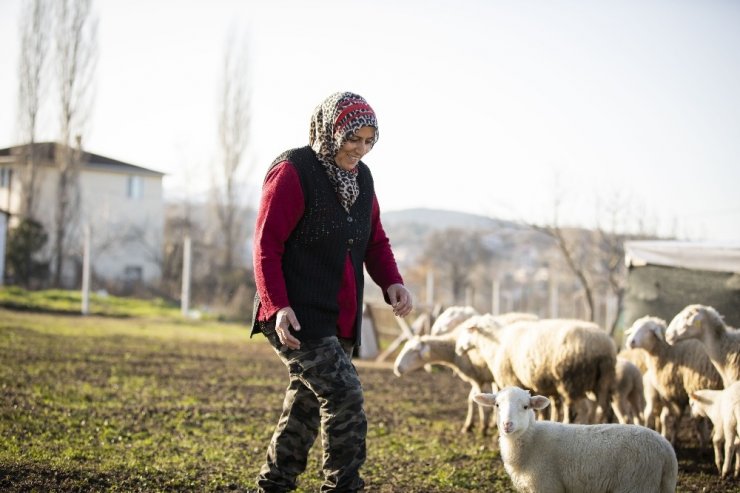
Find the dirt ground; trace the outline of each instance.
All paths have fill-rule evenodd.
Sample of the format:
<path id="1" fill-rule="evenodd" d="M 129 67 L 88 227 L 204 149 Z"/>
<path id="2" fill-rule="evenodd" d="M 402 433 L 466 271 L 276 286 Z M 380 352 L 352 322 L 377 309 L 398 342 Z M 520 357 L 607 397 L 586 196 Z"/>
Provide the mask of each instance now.
<path id="1" fill-rule="evenodd" d="M 21 327 L 0 329 L 0 391 L 0 491 L 248 491 L 253 485 L 281 407 L 287 372 L 264 340 L 211 342 L 183 340 L 160 340 L 126 336 L 86 337 L 43 333 Z M 397 378 L 389 365 L 355 361 L 365 390 L 368 421 L 368 459 L 363 469 L 368 493 L 409 493 L 512 492 L 511 483 L 502 466 L 495 437 L 461 433 L 469 387 L 447 370 L 421 371 Z M 721 481 L 714 467 L 712 450 L 699 448 L 684 425 L 677 453 L 679 464 L 678 492 L 740 492 L 740 480 Z M 299 492 L 318 492 L 320 483 L 320 443 L 316 444 L 299 485 Z"/>

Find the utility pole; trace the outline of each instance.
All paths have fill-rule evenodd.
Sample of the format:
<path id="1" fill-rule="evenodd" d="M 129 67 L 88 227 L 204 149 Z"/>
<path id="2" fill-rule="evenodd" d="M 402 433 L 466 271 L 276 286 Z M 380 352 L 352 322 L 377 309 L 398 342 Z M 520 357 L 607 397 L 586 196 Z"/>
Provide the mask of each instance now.
<path id="1" fill-rule="evenodd" d="M 82 302 L 81 313 L 85 315 L 89 314 L 90 288 L 90 274 L 91 276 L 90 268 L 91 246 L 91 233 L 89 224 L 85 224 L 83 231 L 83 261 L 82 284 Z"/>
<path id="2" fill-rule="evenodd" d="M 181 296 L 181 312 L 184 317 L 187 317 L 189 312 L 190 296 L 191 261 L 191 239 L 189 235 L 184 238 L 183 257 L 183 270 Z"/>

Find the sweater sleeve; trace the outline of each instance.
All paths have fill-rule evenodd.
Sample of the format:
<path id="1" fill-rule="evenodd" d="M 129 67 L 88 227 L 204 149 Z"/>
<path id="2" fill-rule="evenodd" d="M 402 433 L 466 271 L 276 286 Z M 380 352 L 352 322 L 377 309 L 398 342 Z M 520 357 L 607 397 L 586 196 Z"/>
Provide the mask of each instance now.
<path id="1" fill-rule="evenodd" d="M 377 196 L 374 196 L 371 217 L 371 234 L 365 257 L 365 266 L 368 273 L 373 280 L 382 290 L 384 297 L 387 297 L 386 290 L 390 285 L 398 283 L 403 284 L 403 280 L 398 270 L 396 262 L 391 247 L 390 242 L 383 228 L 380 218 L 380 208 L 377 200 Z"/>
<path id="2" fill-rule="evenodd" d="M 290 305 L 282 269 L 282 258 L 285 248 L 285 243 L 304 212 L 304 197 L 297 171 L 288 161 L 283 161 L 270 170 L 264 182 L 255 226 L 253 258 L 255 281 L 261 304 L 258 316 L 259 320 L 268 320 L 280 309 Z"/>

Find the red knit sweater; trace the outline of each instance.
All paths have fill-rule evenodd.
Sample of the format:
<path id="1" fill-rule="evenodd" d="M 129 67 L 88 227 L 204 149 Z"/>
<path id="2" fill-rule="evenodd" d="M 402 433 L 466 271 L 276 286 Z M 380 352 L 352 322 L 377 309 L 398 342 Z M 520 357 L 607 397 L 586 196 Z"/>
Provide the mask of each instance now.
<path id="1" fill-rule="evenodd" d="M 290 305 L 282 272 L 282 258 L 285 242 L 304 213 L 304 198 L 297 171 L 289 162 L 283 161 L 271 169 L 264 183 L 255 227 L 254 246 L 254 268 L 256 284 L 261 303 L 258 319 L 264 321 L 269 319 L 280 309 Z M 389 241 L 381 224 L 379 205 L 374 195 L 371 217 L 371 233 L 364 262 L 366 270 L 375 283 L 380 286 L 385 296 L 386 290 L 391 284 L 403 283 L 394 258 Z M 354 337 L 354 324 L 357 312 L 356 293 L 356 281 L 350 257 L 347 255 L 342 282 L 338 296 L 340 310 L 337 322 L 338 336 L 348 338 Z"/>

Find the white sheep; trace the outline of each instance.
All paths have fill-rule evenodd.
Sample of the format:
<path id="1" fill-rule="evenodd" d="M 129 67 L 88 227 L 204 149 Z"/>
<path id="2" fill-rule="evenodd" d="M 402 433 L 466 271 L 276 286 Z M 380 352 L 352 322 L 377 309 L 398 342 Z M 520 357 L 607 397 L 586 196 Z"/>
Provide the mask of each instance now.
<path id="1" fill-rule="evenodd" d="M 610 336 L 593 323 L 579 320 L 555 319 L 516 322 L 492 333 L 471 327 L 459 336 L 456 351 L 461 355 L 475 346 L 488 363 L 495 382 L 500 389 L 506 386 L 520 386 L 541 394 L 557 397 L 561 402 L 564 422 L 570 422 L 574 417 L 575 405 L 585 397 L 590 390 L 595 396 L 606 421 L 612 421 L 611 396 L 615 378 L 616 348 Z"/>
<path id="2" fill-rule="evenodd" d="M 414 336 L 405 343 L 394 362 L 394 373 L 398 376 L 417 370 L 429 364 L 438 364 L 451 368 L 458 377 L 472 386 L 468 399 L 468 410 L 462 431 L 467 432 L 472 429 L 475 410 L 478 409 L 480 432 L 485 436 L 490 424 L 490 410 L 476 405 L 473 399 L 474 395 L 492 387 L 493 378 L 486 363 L 475 350 L 462 356 L 455 352 L 457 332 L 453 332 L 439 336 L 430 335 Z"/>
<path id="3" fill-rule="evenodd" d="M 616 364 L 616 375 L 612 398 L 612 408 L 620 424 L 629 424 L 644 425 L 643 413 L 645 408 L 645 400 L 643 380 L 643 376 L 638 367 L 631 361 L 621 358 L 618 353 Z M 596 397 L 589 391 L 586 398 L 581 401 L 577 414 L 577 423 L 593 423 L 598 422 Z"/>
<path id="4" fill-rule="evenodd" d="M 623 424 L 644 424 L 644 419 L 643 413 L 645 406 L 645 398 L 643 382 L 643 376 L 638 367 L 630 361 L 622 358 L 617 355 L 615 387 L 612 399 L 612 407 L 616 415 L 619 422 Z"/>
<path id="5" fill-rule="evenodd" d="M 690 394 L 690 404 L 692 415 L 705 417 L 710 419 L 714 426 L 712 438 L 714 447 L 715 461 L 718 471 L 724 478 L 728 476 L 734 459 L 735 463 L 734 478 L 740 476 L 740 447 L 738 443 L 740 436 L 740 382 L 736 382 L 722 390 L 698 390 Z M 724 446 L 724 464 L 722 464 L 723 458 L 723 444 Z"/>
<path id="6" fill-rule="evenodd" d="M 681 417 L 688 408 L 688 393 L 701 389 L 722 389 L 721 377 L 698 342 L 693 340 L 680 342 L 674 346 L 669 346 L 665 340 L 666 323 L 660 318 L 647 316 L 636 320 L 626 332 L 628 336 L 626 343 L 629 348 L 640 348 L 646 352 L 648 370 L 645 375 L 650 385 L 656 389 L 660 396 L 664 407 L 661 413 L 661 432 L 671 443 L 675 443 L 677 435 L 677 428 Z M 709 433 L 704 423 L 696 422 L 699 439 L 702 445 Z M 646 410 L 646 416 L 651 411 Z"/>
<path id="7" fill-rule="evenodd" d="M 565 424 L 548 421 L 536 421 L 534 411 L 542 409 L 549 405 L 549 399 L 539 395 L 531 396 L 529 392 L 517 387 L 508 387 L 496 393 L 475 396 L 476 403 L 497 407 L 500 452 L 505 468 L 517 491 L 532 493 L 629 493 L 640 492 L 673 493 L 676 487 L 678 466 L 675 453 L 669 442 L 656 432 L 645 427 L 619 424 L 603 424 L 593 425 Z"/>
<path id="8" fill-rule="evenodd" d="M 440 335 L 451 332 L 460 325 L 474 325 L 487 330 L 496 330 L 517 321 L 526 320 L 535 320 L 539 317 L 534 314 L 523 312 L 511 312 L 495 315 L 489 313 L 483 314 L 478 313 L 472 306 L 451 306 L 441 313 L 435 321 L 430 330 L 431 335 Z"/>
<path id="9" fill-rule="evenodd" d="M 682 340 L 695 339 L 700 341 L 709 357 L 721 375 L 725 387 L 740 380 L 740 331 L 726 325 L 722 317 L 713 307 L 697 304 L 693 304 L 686 307 L 673 318 L 666 332 L 666 341 L 672 345 Z"/>
<path id="10" fill-rule="evenodd" d="M 479 312 L 473 306 L 450 306 L 441 313 L 435 320 L 430 330 L 430 335 L 441 335 L 450 332 L 462 322 L 475 315 L 479 315 Z"/>
<path id="11" fill-rule="evenodd" d="M 650 379 L 647 375 L 648 368 L 646 363 L 649 356 L 645 351 L 639 348 L 623 348 L 617 355 L 618 359 L 626 360 L 634 364 L 640 371 L 642 378 L 643 397 L 644 405 L 642 412 L 643 419 L 642 424 L 661 433 L 660 419 L 659 419 L 663 406 L 662 400 L 660 395 L 651 383 Z"/>

